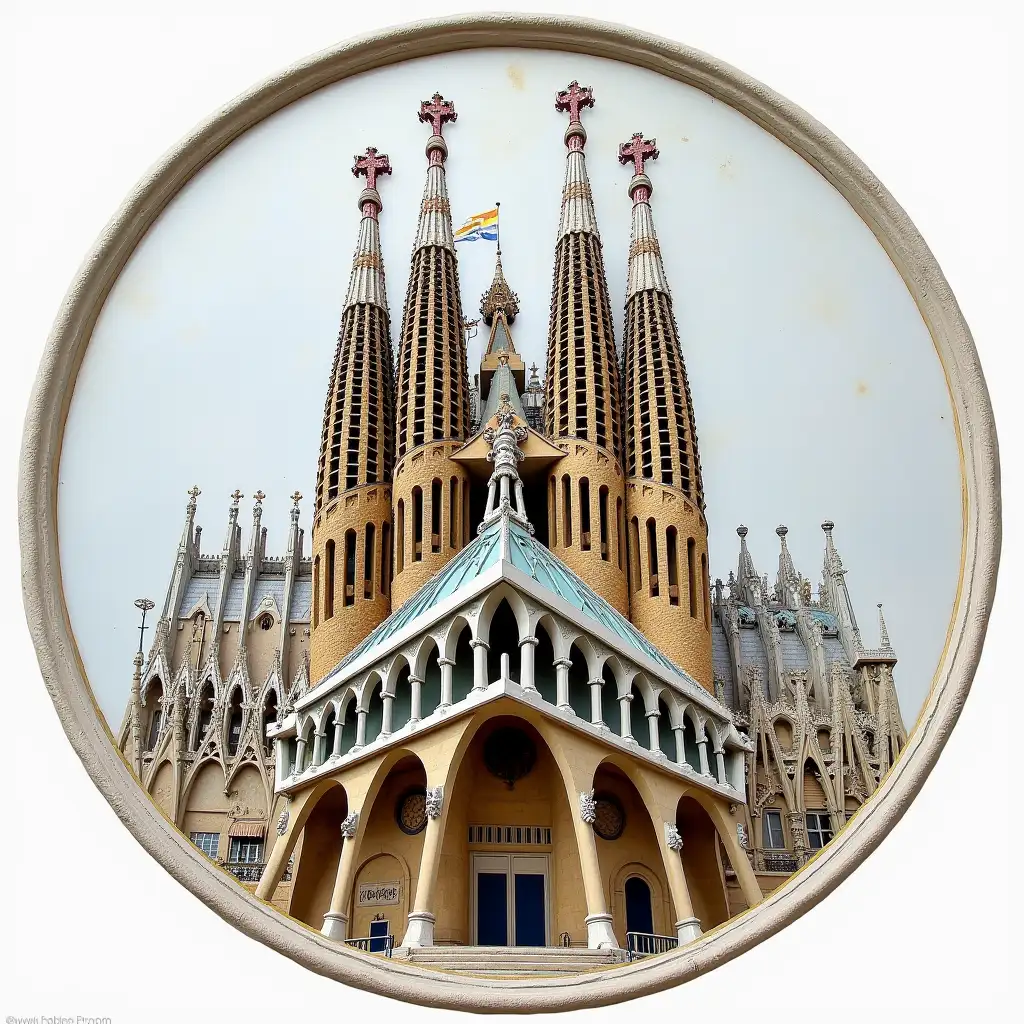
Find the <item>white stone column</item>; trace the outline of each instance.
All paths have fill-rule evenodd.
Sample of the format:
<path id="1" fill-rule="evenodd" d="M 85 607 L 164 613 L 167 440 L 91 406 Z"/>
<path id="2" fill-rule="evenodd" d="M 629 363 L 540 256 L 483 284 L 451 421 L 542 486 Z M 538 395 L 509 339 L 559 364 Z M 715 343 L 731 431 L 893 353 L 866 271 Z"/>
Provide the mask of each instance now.
<path id="1" fill-rule="evenodd" d="M 717 766 L 717 777 L 719 782 L 728 782 L 728 778 L 726 772 L 724 753 L 722 750 L 716 750 L 715 754 Z"/>
<path id="2" fill-rule="evenodd" d="M 519 643 L 521 660 L 520 677 L 520 685 L 525 689 L 536 690 L 535 677 L 535 649 L 539 642 L 538 637 L 525 637 Z"/>
<path id="3" fill-rule="evenodd" d="M 392 731 L 393 708 L 394 694 L 389 692 L 382 691 L 381 696 L 383 708 L 382 713 L 382 722 L 380 738 L 386 738 L 390 736 Z"/>
<path id="4" fill-rule="evenodd" d="M 620 736 L 628 741 L 633 739 L 631 732 L 630 704 L 633 699 L 632 693 L 628 693 L 619 697 L 620 715 Z"/>
<path id="5" fill-rule="evenodd" d="M 658 756 L 665 756 L 660 748 L 658 722 L 660 717 L 660 712 L 657 710 L 646 712 L 649 728 L 649 745 L 651 752 Z"/>
<path id="6" fill-rule="evenodd" d="M 707 751 L 707 746 L 708 742 L 706 736 L 698 740 L 698 745 L 700 764 L 700 770 L 702 775 L 710 775 L 709 761 Z"/>
<path id="7" fill-rule="evenodd" d="M 441 670 L 441 701 L 440 708 L 447 708 L 451 706 L 453 694 L 453 669 L 455 662 L 450 659 L 439 657 L 437 662 Z"/>
<path id="8" fill-rule="evenodd" d="M 423 679 L 410 675 L 409 679 L 411 691 L 411 705 L 410 724 L 416 723 L 420 721 L 422 717 L 422 689 Z"/>
<path id="9" fill-rule="evenodd" d="M 368 713 L 366 709 L 357 709 L 357 730 L 356 741 L 352 750 L 358 750 L 365 746 L 366 740 L 366 721 Z"/>
<path id="10" fill-rule="evenodd" d="M 676 753 L 675 760 L 677 764 L 681 765 L 685 763 L 684 727 L 682 725 L 673 727 L 675 742 Z"/>
<path id="11" fill-rule="evenodd" d="M 556 701 L 558 708 L 564 710 L 573 711 L 569 702 L 568 683 L 568 671 L 572 664 L 571 660 L 567 659 L 559 659 L 554 662 L 554 666 L 556 670 Z"/>
<path id="12" fill-rule="evenodd" d="M 305 767 L 306 741 L 304 737 L 299 737 L 297 741 L 297 749 L 295 767 L 295 775 L 301 774 Z"/>
<path id="13" fill-rule="evenodd" d="M 288 749 L 288 741 L 283 739 L 276 739 L 275 742 L 276 758 L 275 756 L 276 777 L 278 784 L 282 783 L 288 776 L 288 767 L 287 763 Z"/>
<path id="14" fill-rule="evenodd" d="M 341 748 L 343 725 L 343 720 L 337 718 L 334 725 L 334 731 L 332 753 L 333 758 L 341 755 Z"/>
<path id="15" fill-rule="evenodd" d="M 603 678 L 591 679 L 589 683 L 591 691 L 591 723 L 599 728 L 606 729 L 608 728 L 603 720 L 602 697 L 602 690 L 604 683 Z"/>
<path id="16" fill-rule="evenodd" d="M 475 639 L 470 642 L 474 652 L 474 690 L 486 689 L 488 684 L 487 673 L 487 657 L 489 646 L 487 642 L 480 639 Z"/>

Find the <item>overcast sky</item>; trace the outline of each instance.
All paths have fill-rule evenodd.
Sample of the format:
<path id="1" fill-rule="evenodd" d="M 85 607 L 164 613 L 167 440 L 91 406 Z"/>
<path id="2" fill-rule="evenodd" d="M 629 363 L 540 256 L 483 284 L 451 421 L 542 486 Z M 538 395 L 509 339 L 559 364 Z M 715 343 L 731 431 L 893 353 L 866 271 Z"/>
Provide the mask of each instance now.
<path id="1" fill-rule="evenodd" d="M 948 392 L 928 331 L 887 254 L 839 194 L 794 153 L 735 111 L 694 89 L 603 59 L 546 52 L 491 49 L 413 61 L 337 84 L 291 106 L 241 137 L 188 184 L 136 250 L 99 318 L 73 397 L 61 463 L 58 514 L 64 587 L 75 635 L 99 703 L 116 729 L 129 693 L 139 595 L 162 601 L 173 566 L 189 486 L 198 485 L 204 551 L 218 551 L 224 539 L 230 491 L 242 489 L 243 542 L 247 544 L 252 493 L 263 488 L 269 554 L 283 554 L 291 491 L 302 490 L 307 551 L 322 411 L 359 217 L 352 158 L 370 144 L 389 154 L 395 173 L 381 180 L 381 228 L 393 337 L 397 338 L 424 175 L 427 127 L 417 122 L 418 103 L 437 90 L 455 101 L 459 119 L 447 127 L 449 188 L 454 224 L 501 201 L 503 264 L 522 306 L 512 334 L 523 357 L 543 367 L 567 117 L 553 110 L 553 94 L 574 78 L 594 87 L 597 106 L 584 112 L 588 159 L 619 343 L 630 229 L 629 168 L 618 165 L 615 148 L 637 130 L 656 138 L 661 157 L 649 166 L 655 215 L 693 394 L 710 526 L 711 573 L 724 578 L 737 561 L 736 525 L 746 524 L 755 566 L 774 581 L 779 553 L 774 527 L 785 522 L 796 567 L 818 585 L 823 547 L 820 521 L 831 517 L 866 644 L 877 641 L 876 604 L 881 600 L 899 661 L 895 677 L 908 727 L 920 709 L 941 654 L 956 592 L 961 530 L 958 456 Z M 458 245 L 463 306 L 472 319 L 493 272 L 494 244 L 484 241 Z M 480 359 L 480 337 L 470 345 L 470 373 Z"/>

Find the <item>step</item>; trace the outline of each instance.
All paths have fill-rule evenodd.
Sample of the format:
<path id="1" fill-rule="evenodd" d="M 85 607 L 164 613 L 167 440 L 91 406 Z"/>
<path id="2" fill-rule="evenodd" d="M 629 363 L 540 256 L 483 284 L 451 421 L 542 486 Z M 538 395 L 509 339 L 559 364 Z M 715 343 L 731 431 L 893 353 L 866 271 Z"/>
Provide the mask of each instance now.
<path id="1" fill-rule="evenodd" d="M 435 946 L 431 947 L 397 948 L 393 953 L 394 959 L 456 973 L 475 974 L 491 976 L 554 976 L 577 973 L 623 963 L 626 958 L 624 951 L 602 949 L 594 950 L 578 947 L 494 947 Z"/>

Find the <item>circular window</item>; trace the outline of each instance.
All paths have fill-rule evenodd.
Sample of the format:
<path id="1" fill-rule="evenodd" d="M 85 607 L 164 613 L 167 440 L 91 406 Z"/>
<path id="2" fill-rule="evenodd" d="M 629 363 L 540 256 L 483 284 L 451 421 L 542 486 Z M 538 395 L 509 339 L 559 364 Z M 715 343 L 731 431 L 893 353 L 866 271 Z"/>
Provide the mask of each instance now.
<path id="1" fill-rule="evenodd" d="M 509 788 L 514 788 L 514 783 L 529 774 L 536 762 L 536 747 L 531 738 L 522 730 L 514 727 L 504 727 L 496 730 L 485 742 L 483 754 L 485 766 L 492 774 L 506 782 Z"/>
<path id="2" fill-rule="evenodd" d="M 395 814 L 397 823 L 402 831 L 410 835 L 415 835 L 424 829 L 427 823 L 426 804 L 426 795 L 424 787 L 415 787 L 405 792 L 397 801 Z"/>
<path id="3" fill-rule="evenodd" d="M 595 795 L 595 818 L 593 824 L 593 829 L 598 836 L 609 841 L 619 838 L 623 832 L 626 819 L 624 809 L 620 801 L 613 794 L 602 792 Z"/>

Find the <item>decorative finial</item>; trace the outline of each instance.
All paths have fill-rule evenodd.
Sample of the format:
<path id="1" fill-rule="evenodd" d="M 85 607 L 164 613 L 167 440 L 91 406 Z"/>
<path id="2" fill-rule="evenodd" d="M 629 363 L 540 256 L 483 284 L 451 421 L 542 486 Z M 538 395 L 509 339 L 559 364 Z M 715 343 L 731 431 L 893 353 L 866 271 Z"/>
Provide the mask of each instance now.
<path id="1" fill-rule="evenodd" d="M 494 275 L 490 287 L 481 297 L 480 311 L 486 323 L 491 326 L 495 314 L 500 310 L 508 324 L 513 323 L 519 311 L 518 295 L 512 291 L 504 276 L 500 250 L 497 251 Z"/>
<path id="2" fill-rule="evenodd" d="M 241 491 L 236 488 L 234 492 L 230 496 L 232 499 L 232 507 L 236 509 L 240 501 L 244 496 Z"/>
<path id="3" fill-rule="evenodd" d="M 653 186 L 644 169 L 645 161 L 659 158 L 659 153 L 654 139 L 644 139 L 642 133 L 635 133 L 629 142 L 620 144 L 618 151 L 618 159 L 622 164 L 634 163 L 634 175 L 628 186 L 628 192 L 635 205 L 649 201 Z"/>
<path id="4" fill-rule="evenodd" d="M 784 525 L 779 525 L 776 529 L 776 533 L 783 541 L 788 533 L 788 528 Z"/>
<path id="5" fill-rule="evenodd" d="M 660 154 L 656 146 L 656 139 L 644 139 L 643 133 L 634 133 L 629 142 L 619 144 L 618 155 L 619 162 L 623 164 L 634 163 L 634 176 L 641 176 L 645 174 L 644 167 L 646 160 L 657 159 Z"/>
<path id="6" fill-rule="evenodd" d="M 194 512 L 197 497 L 201 494 L 201 491 L 197 485 L 194 485 L 187 493 L 190 499 L 188 505 Z"/>
<path id="7" fill-rule="evenodd" d="M 453 102 L 445 100 L 439 92 L 435 92 L 430 100 L 421 101 L 418 117 L 420 121 L 431 124 L 434 136 L 441 137 L 444 123 L 457 121 L 457 115 Z"/>
<path id="8" fill-rule="evenodd" d="M 821 525 L 821 529 L 827 534 L 830 534 L 834 528 L 835 525 L 833 521 L 829 520 L 825 520 Z"/>
<path id="9" fill-rule="evenodd" d="M 740 525 L 736 530 L 737 535 L 741 538 L 745 538 L 748 534 L 748 528 L 744 525 Z"/>
<path id="10" fill-rule="evenodd" d="M 568 111 L 570 116 L 570 126 L 581 124 L 580 113 L 580 108 L 594 106 L 593 92 L 591 87 L 581 87 L 577 81 L 573 80 L 566 89 L 558 92 L 555 99 L 555 109 L 561 112 Z"/>
<path id="11" fill-rule="evenodd" d="M 144 631 L 148 628 L 145 624 L 146 614 L 155 607 L 154 602 L 147 598 L 140 598 L 135 600 L 134 605 L 142 612 L 141 623 L 139 627 L 140 635 L 138 653 L 141 657 L 143 650 Z"/>
<path id="12" fill-rule="evenodd" d="M 364 155 L 355 155 L 352 170 L 354 177 L 365 176 L 367 180 L 366 188 L 370 190 L 376 190 L 376 179 L 378 174 L 392 174 L 392 168 L 387 154 L 382 154 L 374 147 L 367 147 Z"/>
<path id="13" fill-rule="evenodd" d="M 264 492 L 260 489 L 253 496 L 257 506 L 261 506 L 263 501 L 266 496 Z"/>
<path id="14" fill-rule="evenodd" d="M 298 508 L 299 504 L 303 497 L 303 496 L 297 489 L 290 497 L 293 503 L 294 507 Z"/>
<path id="15" fill-rule="evenodd" d="M 569 115 L 569 124 L 565 133 L 564 140 L 567 147 L 570 151 L 582 151 L 586 141 L 587 133 L 581 122 L 580 115 L 581 108 L 594 106 L 593 90 L 589 87 L 581 87 L 575 79 L 566 89 L 557 93 L 555 100 L 555 109 L 559 111 L 567 111 Z"/>

